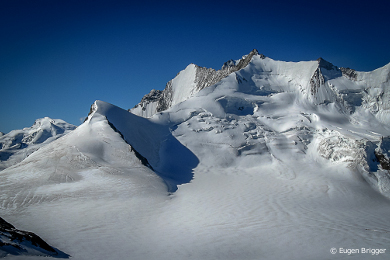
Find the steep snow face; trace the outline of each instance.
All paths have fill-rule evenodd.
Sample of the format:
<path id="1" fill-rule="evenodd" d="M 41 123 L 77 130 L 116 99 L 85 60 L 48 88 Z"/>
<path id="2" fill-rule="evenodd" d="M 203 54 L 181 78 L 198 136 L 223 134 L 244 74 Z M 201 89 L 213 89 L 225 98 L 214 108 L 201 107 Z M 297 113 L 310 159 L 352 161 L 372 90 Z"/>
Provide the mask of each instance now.
<path id="1" fill-rule="evenodd" d="M 104 107 L 105 103 L 101 103 L 102 107 L 98 108 L 99 101 L 94 104 L 95 110 L 89 116 L 87 121 L 70 133 L 44 146 L 19 163 L 2 171 L 0 176 L 2 185 L 2 206 L 8 208 L 22 208 L 32 204 L 41 203 L 66 198 L 81 198 L 88 195 L 101 196 L 131 196 L 135 194 L 143 194 L 144 188 L 152 194 L 160 192 L 166 193 L 166 185 L 151 169 L 143 164 L 141 157 L 137 155 L 132 146 L 126 143 L 121 136 L 112 126 L 105 115 L 98 112 L 105 109 L 110 112 L 108 106 Z M 118 190 L 125 189 L 125 193 L 118 193 L 111 189 L 115 186 Z M 14 180 L 18 184 L 11 189 L 7 188 Z M 115 117 L 109 118 L 115 122 Z M 125 111 L 126 114 L 131 114 Z"/>
<path id="2" fill-rule="evenodd" d="M 104 102 L 96 100 L 85 123 L 72 132 L 42 148 L 18 164 L 0 172 L 0 206 L 5 217 L 20 228 L 36 232 L 52 245 L 71 255 L 73 259 L 268 259 L 341 259 L 347 255 L 337 252 L 335 256 L 330 253 L 331 248 L 365 248 L 388 249 L 386 235 L 390 229 L 390 202 L 390 159 L 389 121 L 382 115 L 387 101 L 382 98 L 388 90 L 388 66 L 372 72 L 357 72 L 350 69 L 339 68 L 323 60 L 300 62 L 282 62 L 256 54 L 225 63 L 222 69 L 236 68 L 215 83 L 175 98 L 179 100 L 190 94 L 186 99 L 172 106 L 174 91 L 152 91 L 148 102 L 156 99 L 155 108 L 167 101 L 165 109 L 148 118 L 141 117 Z M 171 86 L 181 81 L 191 85 L 198 67 L 191 65 Z M 387 260 L 389 252 L 385 250 L 374 257 Z M 356 259 L 366 259 L 368 254 L 358 254 Z M 159 99 L 164 94 L 171 95 L 169 99 Z M 379 111 L 372 109 L 376 103 Z M 173 88 L 180 91 L 179 84 Z M 199 85 L 189 87 L 197 89 Z"/>
<path id="3" fill-rule="evenodd" d="M 260 54 L 256 50 L 236 61 L 231 60 L 225 63 L 220 71 L 204 68 L 191 64 L 167 84 L 166 88 L 162 91 L 153 90 L 141 100 L 139 104 L 129 111 L 135 114 L 145 117 L 150 117 L 156 113 L 163 111 L 193 96 L 201 90 L 219 82 L 233 73 L 239 85 L 235 90 L 245 94 L 254 95 L 269 95 L 273 93 L 292 92 L 298 94 L 295 98 L 297 102 L 304 103 L 308 106 L 326 105 L 330 104 L 336 112 L 350 114 L 360 109 L 367 110 L 383 123 L 388 124 L 390 115 L 389 108 L 390 64 L 371 72 L 360 72 L 347 68 L 339 68 L 321 58 L 315 61 L 301 62 L 293 62 L 275 61 Z"/>
<path id="4" fill-rule="evenodd" d="M 147 160 L 151 167 L 158 175 L 164 179 L 170 191 L 176 190 L 177 185 L 189 182 L 193 176 L 193 170 L 199 162 L 195 155 L 172 136 L 170 127 L 171 123 L 169 119 L 156 121 L 143 118 L 135 115 L 117 107 L 102 101 L 96 101 L 93 106 L 93 112 L 88 118 L 94 118 L 97 114 L 104 115 L 110 123 L 122 136 L 124 140 L 136 150 L 138 154 Z"/>
<path id="5" fill-rule="evenodd" d="M 45 118 L 37 119 L 31 127 L 12 131 L 7 134 L 0 136 L 0 171 L 19 162 L 41 147 L 55 140 L 73 130 L 77 127 L 60 119 L 52 119 L 46 116 Z"/>
<path id="6" fill-rule="evenodd" d="M 366 83 L 370 80 L 358 80 L 363 74 L 366 79 L 378 73 L 378 71 L 367 73 L 354 72 L 357 80 L 345 77 L 342 70 L 323 60 L 296 63 L 277 61 L 271 59 L 254 56 L 248 66 L 231 74 L 216 84 L 204 89 L 191 98 L 166 111 L 170 120 L 176 124 L 174 134 L 200 158 L 201 163 L 211 167 L 216 163 L 228 167 L 239 166 L 245 168 L 258 167 L 304 160 L 310 145 L 315 146 L 321 156 L 336 161 L 342 161 L 368 170 L 359 172 L 376 188 L 380 190 L 385 196 L 390 197 L 389 188 L 390 178 L 387 170 L 378 172 L 365 167 L 364 163 L 377 156 L 370 150 L 367 141 L 379 147 L 380 137 L 389 135 L 390 122 L 381 116 L 387 112 L 374 113 L 364 106 L 363 101 L 372 92 L 373 84 L 386 93 L 389 84 L 385 76 L 373 83 Z M 203 156 L 210 151 L 216 154 L 224 154 L 218 158 Z M 387 66 L 378 70 L 387 75 Z M 378 91 L 374 94 L 378 100 L 383 93 Z M 160 118 L 165 115 L 157 115 L 153 118 Z M 187 140 L 198 140 L 193 143 Z M 315 78 L 320 81 L 309 80 Z"/>
<path id="7" fill-rule="evenodd" d="M 137 115 L 145 117 L 152 117 L 155 113 L 163 111 L 187 99 L 206 87 L 213 85 L 231 73 L 239 70 L 247 66 L 251 60 L 253 56 L 257 55 L 262 58 L 266 57 L 258 53 L 255 49 L 247 55 L 243 56 L 240 60 L 235 61 L 231 60 L 225 63 L 220 70 L 216 71 L 213 69 L 202 67 L 192 64 L 188 65 L 186 69 L 178 73 L 178 74 L 173 80 L 169 81 L 163 91 L 153 90 L 142 98 L 141 102 L 132 109 L 128 110 Z"/>
<path id="8" fill-rule="evenodd" d="M 329 259 L 331 247 L 387 249 L 388 243 L 382 236 L 390 229 L 388 200 L 373 190 L 361 176 L 377 187 L 386 187 L 386 171 L 389 145 L 388 140 L 379 138 L 389 129 L 372 116 L 369 124 L 356 125 L 349 114 L 341 113 L 330 104 L 313 106 L 309 101 L 296 102 L 302 93 L 291 85 L 291 92 L 276 91 L 284 81 L 253 94 L 244 94 L 250 85 L 240 85 L 252 66 L 228 76 L 216 85 L 204 89 L 194 96 L 149 119 L 137 116 L 105 102 L 95 101 L 86 122 L 74 131 L 37 151 L 22 162 L 1 172 L 0 177 L 0 204 L 5 217 L 22 228 L 38 233 L 52 245 L 71 255 L 73 259 L 142 259 Z M 179 186 L 174 195 L 168 196 L 166 184 Z M 359 174 L 366 167 L 358 162 L 367 162 L 368 173 Z M 372 161 L 376 153 L 383 163 Z M 386 259 L 387 254 L 380 254 L 377 259 Z M 187 166 L 191 164 L 191 174 L 182 174 L 189 172 Z"/>
<path id="9" fill-rule="evenodd" d="M 357 73 L 357 80 L 360 84 L 358 85 L 366 85 L 366 86 L 361 93 L 363 94 L 362 101 L 363 107 L 367 108 L 370 112 L 374 114 L 382 123 L 389 124 L 390 120 L 390 63 L 383 67 L 376 70 L 370 73 Z"/>
<path id="10" fill-rule="evenodd" d="M 19 163 L 2 171 L 2 202 L 6 207 L 17 208 L 65 197 L 82 196 L 86 194 L 98 194 L 95 196 L 102 196 L 116 184 L 127 190 L 124 194 L 151 193 L 164 193 L 176 190 L 176 185 L 191 181 L 193 174 L 192 170 L 198 163 L 197 157 L 172 136 L 167 125 L 137 116 L 110 104 L 97 100 L 92 106 L 91 111 L 86 121 L 76 129 L 59 139 L 44 146 Z M 10 180 L 17 180 L 18 185 L 12 189 L 7 189 Z"/>
<path id="11" fill-rule="evenodd" d="M 131 111 L 131 112 L 140 116 L 146 117 L 150 117 L 157 112 L 165 110 L 170 107 L 176 104 L 185 100 L 192 95 L 197 92 L 197 74 L 203 69 L 193 64 L 189 64 L 186 69 L 178 73 L 178 75 L 172 80 L 168 82 L 164 90 L 165 91 L 159 91 L 153 90 L 141 100 L 140 104 L 136 105 Z"/>

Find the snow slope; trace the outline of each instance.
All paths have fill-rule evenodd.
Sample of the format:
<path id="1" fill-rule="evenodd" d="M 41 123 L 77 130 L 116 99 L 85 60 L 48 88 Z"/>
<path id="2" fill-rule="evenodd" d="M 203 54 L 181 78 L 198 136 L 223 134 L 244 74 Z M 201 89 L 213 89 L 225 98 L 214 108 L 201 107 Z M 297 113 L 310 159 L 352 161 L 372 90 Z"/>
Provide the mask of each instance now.
<path id="1" fill-rule="evenodd" d="M 145 117 L 150 117 L 156 113 L 163 111 L 185 100 L 194 95 L 201 90 L 218 82 L 233 72 L 239 70 L 248 65 L 254 55 L 264 58 L 264 56 L 258 53 L 257 49 L 253 49 L 248 55 L 244 55 L 241 59 L 236 61 L 230 60 L 224 64 L 220 70 L 216 70 L 209 68 L 201 67 L 194 64 L 190 64 L 182 71 L 178 73 L 176 77 L 167 83 L 165 89 L 161 91 L 153 89 L 151 92 L 143 97 L 140 103 L 133 108 L 128 110 L 133 113 Z"/>
<path id="2" fill-rule="evenodd" d="M 144 118 L 102 101 L 95 101 L 86 122 L 65 136 L 43 147 L 20 163 L 0 172 L 0 203 L 3 217 L 21 228 L 35 232 L 52 245 L 77 259 L 344 259 L 350 257 L 357 259 L 389 259 L 390 206 L 389 173 L 390 123 L 387 117 L 389 85 L 389 64 L 372 72 L 360 72 L 337 67 L 321 59 L 315 61 L 293 62 L 276 61 L 254 53 L 240 69 L 233 71 L 214 84 L 192 92 L 186 89 L 176 94 L 177 100 L 149 118 Z M 181 84 L 192 84 L 193 80 L 190 68 Z M 239 61 L 230 61 L 223 66 L 238 66 Z M 8 259 L 22 259 L 13 256 Z"/>
<path id="3" fill-rule="evenodd" d="M 53 141 L 66 134 L 70 131 L 76 128 L 76 126 L 70 124 L 60 119 L 53 119 L 46 117 L 45 118 L 37 119 L 31 127 L 12 131 L 7 134 L 0 135 L 0 171 L 8 167 L 20 162 L 39 148 Z"/>
<path id="4" fill-rule="evenodd" d="M 0 238 L 1 244 L 0 257 L 4 257 L 9 254 L 14 255 L 25 255 L 50 256 L 60 258 L 68 258 L 69 256 L 58 250 L 52 247 L 45 242 L 38 236 L 33 233 L 16 229 L 14 226 L 4 220 L 5 219 L 0 218 Z"/>

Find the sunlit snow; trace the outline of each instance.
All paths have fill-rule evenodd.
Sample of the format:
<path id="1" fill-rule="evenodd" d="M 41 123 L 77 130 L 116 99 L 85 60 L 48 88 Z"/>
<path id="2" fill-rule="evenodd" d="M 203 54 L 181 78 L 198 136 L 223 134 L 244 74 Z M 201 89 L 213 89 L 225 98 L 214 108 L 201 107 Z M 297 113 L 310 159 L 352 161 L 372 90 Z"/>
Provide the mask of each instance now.
<path id="1" fill-rule="evenodd" d="M 35 232 L 53 246 L 71 255 L 71 259 L 316 259 L 345 259 L 349 255 L 340 249 L 361 249 L 352 253 L 354 259 L 388 259 L 390 252 L 390 180 L 386 162 L 389 158 L 390 139 L 389 102 L 390 84 L 390 64 L 371 72 L 355 72 L 356 78 L 349 78 L 336 67 L 329 67 L 324 61 L 290 62 L 277 61 L 255 54 L 247 66 L 230 74 L 217 83 L 197 90 L 191 65 L 174 80 L 174 101 L 170 108 L 149 118 L 139 116 L 102 101 L 95 101 L 86 122 L 70 133 L 44 146 L 21 162 L 0 172 L 0 203 L 2 217 L 22 229 Z M 362 252 L 362 248 L 387 249 L 376 255 Z M 34 256 L 9 256 L 9 259 L 41 259 Z M 331 253 L 332 247 L 337 249 L 336 255 Z"/>

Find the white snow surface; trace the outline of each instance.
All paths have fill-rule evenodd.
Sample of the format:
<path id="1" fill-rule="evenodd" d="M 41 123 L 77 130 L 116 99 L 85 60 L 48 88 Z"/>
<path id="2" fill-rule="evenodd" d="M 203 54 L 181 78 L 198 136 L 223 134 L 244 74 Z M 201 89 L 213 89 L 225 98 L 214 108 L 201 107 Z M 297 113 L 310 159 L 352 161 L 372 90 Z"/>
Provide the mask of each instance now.
<path id="1" fill-rule="evenodd" d="M 190 64 L 183 70 L 179 72 L 175 78 L 171 80 L 168 84 L 170 87 L 170 92 L 171 98 L 168 102 L 171 107 L 187 99 L 197 92 L 196 73 L 199 68 L 194 64 Z M 150 117 L 154 115 L 157 111 L 157 106 L 158 101 L 154 101 L 147 104 L 147 106 L 143 107 L 139 105 L 131 110 L 133 114 L 139 115 L 145 117 Z"/>
<path id="2" fill-rule="evenodd" d="M 77 127 L 60 119 L 52 119 L 48 117 L 43 117 L 45 118 L 38 119 L 34 122 L 33 126 L 18 130 L 13 130 L 6 134 L 0 134 L 0 171 L 4 169 L 20 162 L 41 147 L 57 139 L 76 128 Z"/>
<path id="3" fill-rule="evenodd" d="M 389 171 L 375 159 L 374 151 L 389 159 L 390 139 L 381 137 L 390 135 L 390 124 L 388 116 L 389 65 L 372 72 L 357 72 L 356 80 L 347 79 L 337 70 L 319 69 L 324 80 L 314 91 L 310 80 L 319 68 L 317 61 L 299 62 L 285 62 L 254 56 L 248 66 L 231 74 L 216 84 L 206 88 L 168 109 L 149 118 L 140 117 L 102 101 L 96 101 L 86 122 L 65 136 L 43 147 L 19 163 L 0 172 L 0 203 L 2 217 L 20 229 L 33 231 L 51 245 L 78 259 L 337 259 L 388 259 L 390 252 L 390 195 Z M 363 253 L 362 248 L 383 249 L 382 253 Z M 9 256 L 9 259 L 40 259 L 35 257 Z M 349 255 L 340 249 L 360 249 Z M 331 253 L 331 248 L 337 248 L 336 254 Z M 191 72 L 184 78 L 191 79 Z"/>

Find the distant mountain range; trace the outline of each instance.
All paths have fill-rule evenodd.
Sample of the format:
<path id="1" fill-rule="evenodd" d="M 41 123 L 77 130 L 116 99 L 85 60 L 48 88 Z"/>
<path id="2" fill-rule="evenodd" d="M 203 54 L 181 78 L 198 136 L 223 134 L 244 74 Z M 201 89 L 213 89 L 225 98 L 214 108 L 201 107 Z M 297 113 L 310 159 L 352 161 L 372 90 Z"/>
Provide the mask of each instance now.
<path id="1" fill-rule="evenodd" d="M 37 119 L 31 127 L 18 130 L 14 130 L 6 134 L 0 135 L 0 170 L 2 170 L 21 161 L 44 145 L 49 143 L 75 129 L 77 127 L 62 120 L 45 117 L 41 119 Z"/>
<path id="2" fill-rule="evenodd" d="M 127 111 L 103 101 L 95 101 L 85 122 L 77 128 L 61 120 L 40 119 L 30 128 L 12 131 L 0 137 L 0 203 L 2 212 L 10 221 L 27 222 L 24 227 L 42 235 L 75 259 L 208 259 L 299 259 L 308 258 L 329 259 L 329 249 L 335 246 L 366 246 L 387 247 L 386 243 L 378 239 L 368 246 L 367 241 L 372 241 L 372 230 L 390 230 L 388 199 L 390 194 L 390 64 L 370 72 L 361 72 L 348 68 L 340 68 L 321 58 L 311 61 L 294 62 L 276 61 L 254 50 L 241 58 L 224 63 L 220 71 L 190 64 L 165 86 L 164 90 L 153 90 L 142 98 L 141 102 Z M 299 251 L 292 238 L 313 251 Z M 47 218 L 48 224 L 43 226 L 42 218 Z M 267 245 L 267 250 L 258 245 Z"/>

